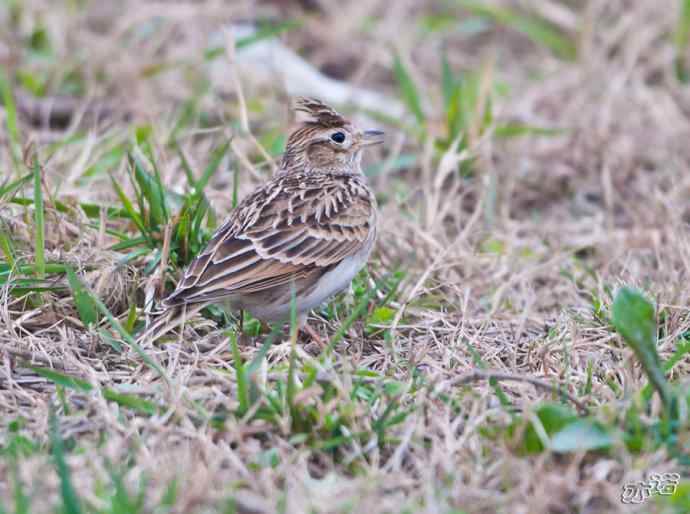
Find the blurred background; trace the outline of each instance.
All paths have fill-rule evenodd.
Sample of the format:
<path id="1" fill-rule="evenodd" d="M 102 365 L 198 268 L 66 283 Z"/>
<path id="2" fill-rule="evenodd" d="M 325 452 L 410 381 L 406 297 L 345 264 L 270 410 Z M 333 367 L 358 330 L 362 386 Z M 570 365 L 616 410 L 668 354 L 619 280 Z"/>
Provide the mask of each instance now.
<path id="1" fill-rule="evenodd" d="M 673 378 L 687 376 L 690 326 L 688 281 L 690 277 L 690 0 L 222 0 L 174 1 L 0 0 L 0 284 L 0 340 L 12 355 L 57 359 L 70 372 L 111 388 L 108 401 L 69 382 L 60 416 L 77 489 L 84 505 L 104 505 L 121 482 L 144 491 L 141 512 L 221 511 L 231 477 L 244 512 L 632 512 L 620 499 L 621 484 L 642 479 L 646 470 L 669 471 L 678 467 L 659 439 L 659 405 L 647 394 L 643 409 L 631 400 L 647 380 L 610 324 L 613 291 L 623 284 L 639 287 L 656 300 L 660 323 L 658 349 L 664 358 L 674 355 Z M 64 276 L 69 264 L 130 332 L 144 321 L 145 300 L 160 296 L 239 199 L 273 174 L 292 121 L 288 103 L 296 94 L 319 97 L 364 127 L 385 129 L 387 143 L 366 154 L 365 170 L 382 210 L 380 240 L 368 267 L 351 291 L 313 316 L 319 331 L 340 338 L 337 373 L 304 392 L 305 423 L 299 429 L 289 423 L 296 410 L 271 416 L 235 410 L 239 387 L 229 363 L 235 360 L 216 316 L 197 318 L 185 334 L 196 346 L 151 347 L 176 382 L 176 394 L 161 394 L 155 375 L 111 349 L 116 332 L 93 331 Z M 25 369 L 1 381 L 7 433 L 37 440 L 24 460 L 0 459 L 0 471 L 38 478 L 33 501 L 49 512 L 59 495 L 51 453 L 44 450 L 52 395 L 47 376 Z M 539 411 L 540 401 L 558 396 L 519 382 L 498 392 L 488 382 L 441 398 L 429 384 L 450 384 L 460 374 L 481 367 L 557 381 L 597 410 L 596 428 L 577 435 L 603 453 L 549 453 L 529 424 L 538 416 L 549 435 L 578 418 L 561 404 Z M 283 392 L 289 349 L 276 344 L 263 379 Z M 646 512 L 688 512 L 687 482 L 681 499 L 638 507 Z M 172 484 L 180 490 L 168 510 L 153 509 Z M 130 463 L 122 475 L 112 472 L 111 461 Z M 0 484 L 2 495 L 17 501 L 16 489 Z M 248 360 L 258 353 L 256 345 L 241 350 Z M 309 355 L 299 354 L 309 372 Z"/>
<path id="2" fill-rule="evenodd" d="M 381 2 L 337 1 L 130 2 L 110 3 L 81 1 L 53 2 L 4 0 L 1 10 L 0 59 L 6 80 L 14 84 L 20 123 L 32 135 L 23 142 L 58 143 L 84 127 L 107 131 L 124 119 L 132 126 L 154 122 L 165 126 L 164 142 L 225 129 L 226 136 L 234 130 L 242 146 L 242 131 L 250 128 L 270 155 L 278 155 L 284 142 L 290 95 L 309 94 L 392 128 L 383 164 L 369 170 L 387 181 L 419 172 L 425 156 L 434 161 L 452 146 L 463 155 L 462 178 L 481 175 L 495 185 L 486 217 L 527 216 L 532 210 L 559 206 L 565 195 L 578 212 L 594 209 L 604 216 L 609 227 L 625 222 L 649 191 L 650 169 L 661 173 L 685 170 L 687 163 L 687 11 L 685 2 L 519 0 L 474 1 L 470 0 Z M 120 162 L 97 141 L 86 158 L 87 175 L 97 181 Z M 250 127 L 243 127 L 236 94 L 238 83 L 243 89 Z M 86 171 L 70 165 L 70 179 L 83 178 Z M 232 39 L 237 49 L 231 63 L 225 46 Z M 56 174 L 67 167 L 54 161 Z M 11 140 L 15 157 L 22 151 Z"/>

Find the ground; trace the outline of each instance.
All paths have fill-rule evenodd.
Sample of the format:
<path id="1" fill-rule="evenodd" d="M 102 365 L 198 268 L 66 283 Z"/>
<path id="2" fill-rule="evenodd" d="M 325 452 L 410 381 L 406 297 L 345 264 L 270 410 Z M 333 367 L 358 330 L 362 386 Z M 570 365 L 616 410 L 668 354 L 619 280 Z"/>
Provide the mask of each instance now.
<path id="1" fill-rule="evenodd" d="M 0 357 L 0 512 L 226 513 L 678 513 L 690 511 L 688 412 L 690 356 L 690 89 L 687 79 L 690 2 L 678 0 L 307 1 L 113 2 L 12 0 L 0 4 Z M 289 129 L 289 85 L 279 76 L 238 71 L 242 54 L 269 41 L 345 87 L 365 88 L 381 95 L 380 110 L 346 101 L 336 106 L 356 121 L 387 130 L 387 143 L 366 155 L 365 168 L 382 210 L 379 242 L 369 263 L 348 291 L 311 315 L 310 323 L 330 347 L 324 349 L 286 327 L 271 334 L 248 318 L 240 334 L 236 317 L 212 308 L 189 318 L 182 329 L 154 343 L 135 341 L 159 300 L 237 201 L 270 176 Z M 626 489 L 655 473 L 678 473 L 678 486 L 626 502 Z M 235 39 L 236 55 L 225 47 L 238 34 L 237 23 L 256 23 L 259 35 Z"/>

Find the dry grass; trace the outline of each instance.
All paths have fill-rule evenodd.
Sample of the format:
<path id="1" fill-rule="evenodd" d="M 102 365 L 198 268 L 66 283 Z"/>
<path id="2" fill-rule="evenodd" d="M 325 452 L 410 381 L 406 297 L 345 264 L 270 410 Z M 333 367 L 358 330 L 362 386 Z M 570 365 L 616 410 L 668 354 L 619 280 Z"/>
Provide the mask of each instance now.
<path id="1" fill-rule="evenodd" d="M 142 323 L 145 297 L 161 285 L 158 266 L 147 271 L 152 252 L 121 263 L 132 248 L 115 252 L 109 229 L 135 235 L 135 224 L 123 218 L 86 215 L 78 203 L 121 207 L 108 173 L 134 198 L 125 156 L 103 162 L 103 156 L 134 141 L 136 127 L 148 127 L 162 182 L 181 195 L 186 193 L 182 163 L 168 140 L 173 131 L 192 168 L 200 174 L 214 148 L 232 136 L 232 147 L 205 192 L 220 218 L 228 213 L 236 170 L 240 198 L 271 173 L 254 140 L 270 149 L 272 137 L 287 130 L 286 97 L 277 79 L 272 87 L 242 81 L 252 135 L 242 132 L 240 103 L 230 84 L 209 80 L 203 56 L 209 37 L 226 23 L 264 18 L 301 20 L 283 39 L 320 69 L 395 97 L 394 48 L 418 88 L 427 120 L 422 138 L 411 120 L 388 128 L 391 143 L 369 162 L 386 161 L 385 171 L 371 178 L 383 211 L 380 241 L 366 275 L 330 309 L 314 315 L 319 332 L 333 338 L 373 282 L 402 269 L 405 277 L 378 319 L 365 315 L 352 322 L 332 355 L 314 355 L 310 346 L 296 348 L 298 381 L 316 380 L 275 417 L 262 417 L 260 410 L 289 387 L 291 347 L 286 337 L 272 345 L 251 381 L 258 390 L 258 402 L 242 413 L 229 329 L 201 316 L 191 319 L 180 336 L 143 349 L 169 376 L 168 384 L 126 344 L 120 353 L 102 335 L 111 325 L 85 329 L 63 273 L 46 275 L 47 292 L 13 295 L 8 278 L 0 291 L 1 508 L 29 496 L 32 512 L 53 512 L 65 496 L 51 451 L 49 412 L 55 406 L 71 479 L 84 512 L 269 512 L 510 513 L 684 512 L 688 497 L 631 506 L 620 503 L 622 486 L 651 472 L 683 471 L 675 453 L 647 438 L 638 453 L 619 440 L 605 451 L 525 454 L 524 434 L 544 401 L 556 405 L 560 397 L 526 379 L 562 385 L 604 425 L 620 433 L 648 378 L 609 322 L 612 294 L 622 284 L 639 287 L 656 301 L 660 323 L 659 354 L 667 359 L 690 334 L 690 122 L 690 89 L 675 78 L 673 37 L 679 9 L 675 1 L 493 2 L 489 5 L 524 6 L 553 23 L 579 49 L 576 60 L 563 59 L 509 27 L 478 22 L 451 2 L 259 2 L 177 2 L 67 3 L 14 1 L 22 16 L 14 22 L 7 4 L 0 7 L 0 56 L 11 79 L 20 72 L 43 80 L 46 97 L 73 90 L 96 103 L 78 108 L 66 128 L 19 116 L 22 144 L 32 143 L 43 166 L 47 262 L 71 264 L 91 290 L 124 325 L 133 304 Z M 434 146 L 445 129 L 438 48 L 444 44 L 452 68 L 480 77 L 478 106 L 491 104 L 496 123 L 485 127 L 475 115 L 464 148 Z M 17 262 L 34 263 L 34 206 L 9 201 L 0 204 L 0 229 L 10 237 Z M 11 161 L 12 134 L 0 131 L 0 176 L 13 180 L 29 171 Z M 31 363 L 85 379 L 93 388 L 59 386 L 29 367 Z M 507 122 L 563 131 L 506 138 L 495 128 Z M 478 367 L 526 380 L 501 382 L 499 391 L 485 379 L 460 383 Z M 667 376 L 687 395 L 690 360 L 686 354 Z M 240 352 L 246 363 L 256 355 L 266 336 L 242 338 Z M 50 52 L 31 51 L 29 38 L 42 25 L 50 40 Z M 655 399 L 637 416 L 649 426 L 660 419 L 663 406 Z M 687 450 L 687 401 L 680 408 L 680 440 Z M 132 406 L 108 396 L 108 391 L 146 402 Z M 92 117 L 101 99 L 107 99 L 106 116 Z M 14 196 L 32 199 L 31 181 Z M 382 305 L 386 284 L 367 306 Z M 15 99 L 28 89 L 14 80 Z M 9 111 L 0 109 L 3 128 Z"/>

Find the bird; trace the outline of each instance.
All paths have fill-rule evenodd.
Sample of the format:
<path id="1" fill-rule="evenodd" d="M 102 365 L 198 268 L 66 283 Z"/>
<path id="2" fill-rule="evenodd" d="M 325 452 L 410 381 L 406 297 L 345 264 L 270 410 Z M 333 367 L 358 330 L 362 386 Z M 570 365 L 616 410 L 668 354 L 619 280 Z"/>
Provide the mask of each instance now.
<path id="1" fill-rule="evenodd" d="M 283 155 L 272 178 L 244 198 L 215 233 L 205 247 L 190 263 L 173 292 L 161 302 L 166 316 L 149 326 L 139 339 L 158 338 L 192 314 L 211 304 L 223 304 L 232 311 L 246 311 L 267 324 L 289 321 L 293 296 L 299 329 L 305 331 L 317 342 L 321 342 L 315 331 L 306 323 L 309 312 L 349 286 L 356 274 L 366 265 L 376 241 L 378 212 L 375 194 L 367 183 L 361 164 L 363 150 L 384 141 L 382 131 L 360 129 L 330 106 L 317 99 L 301 97 L 295 100 L 293 108 L 297 125 L 288 137 Z"/>

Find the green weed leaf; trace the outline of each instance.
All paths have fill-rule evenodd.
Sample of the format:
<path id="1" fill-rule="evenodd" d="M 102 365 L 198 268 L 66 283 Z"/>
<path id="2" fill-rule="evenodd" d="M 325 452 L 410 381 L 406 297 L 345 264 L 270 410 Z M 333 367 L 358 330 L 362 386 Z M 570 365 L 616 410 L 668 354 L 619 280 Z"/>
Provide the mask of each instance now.
<path id="1" fill-rule="evenodd" d="M 567 425 L 553 435 L 551 439 L 551 450 L 558 452 L 572 452 L 594 450 L 599 450 L 611 448 L 616 441 L 610 430 L 602 424 L 592 419 L 579 419 Z"/>
<path id="2" fill-rule="evenodd" d="M 624 287 L 616 295 L 612 308 L 612 322 L 616 330 L 633 350 L 641 364 L 650 382 L 660 395 L 666 407 L 670 408 L 672 400 L 672 394 L 665 376 L 661 361 L 657 351 L 657 329 L 655 309 L 652 303 L 645 298 L 640 292 L 630 288 Z"/>

